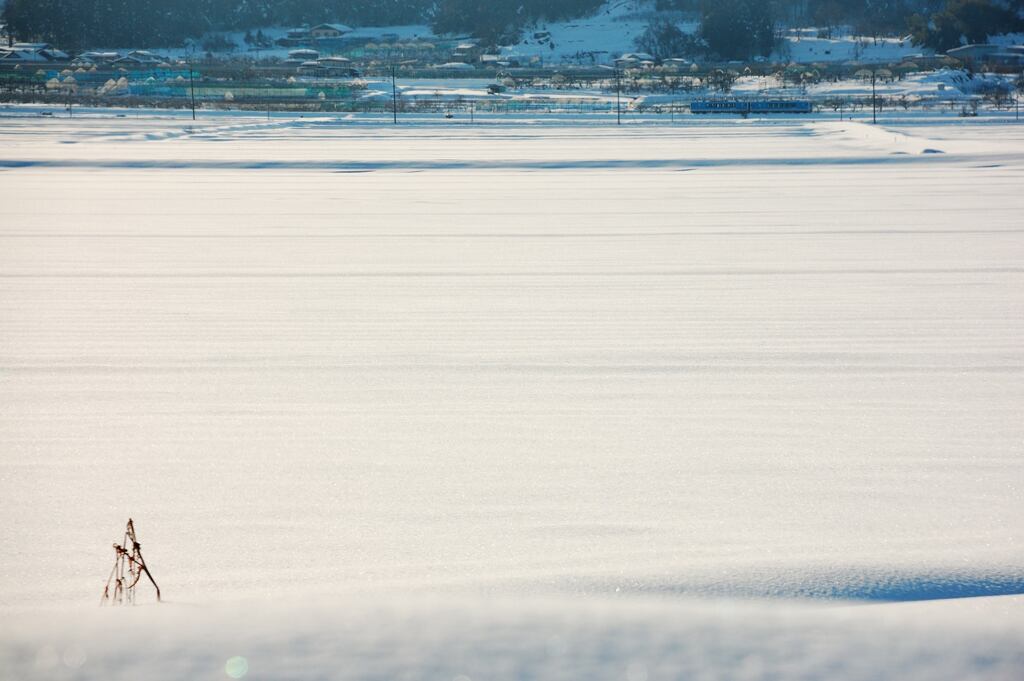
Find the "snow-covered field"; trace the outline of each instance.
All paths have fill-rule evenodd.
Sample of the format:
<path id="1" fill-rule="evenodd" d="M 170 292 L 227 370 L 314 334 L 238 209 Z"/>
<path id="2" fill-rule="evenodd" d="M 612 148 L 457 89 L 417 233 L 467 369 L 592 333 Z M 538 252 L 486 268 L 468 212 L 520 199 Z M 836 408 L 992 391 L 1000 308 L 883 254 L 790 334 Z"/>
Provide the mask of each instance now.
<path id="1" fill-rule="evenodd" d="M 197 122 L 143 112 L 139 117 L 0 117 L 0 678 L 7 679 L 862 679 L 1018 679 L 1024 676 L 1024 228 L 1024 125 L 948 118 L 882 127 L 826 120 L 698 121 L 687 125 L 403 124 L 361 118 L 276 119 L 223 114 Z M 168 604 L 127 610 L 95 608 L 122 528 L 130 514 Z"/>

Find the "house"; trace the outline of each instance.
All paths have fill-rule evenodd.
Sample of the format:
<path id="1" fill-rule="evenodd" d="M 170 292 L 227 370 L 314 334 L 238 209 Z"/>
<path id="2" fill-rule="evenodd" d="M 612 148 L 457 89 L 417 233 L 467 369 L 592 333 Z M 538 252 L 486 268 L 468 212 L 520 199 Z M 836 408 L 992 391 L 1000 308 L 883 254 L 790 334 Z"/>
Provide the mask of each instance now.
<path id="1" fill-rule="evenodd" d="M 296 49 L 288 52 L 288 60 L 311 61 L 315 61 L 319 59 L 320 55 L 317 50 L 309 49 Z"/>
<path id="2" fill-rule="evenodd" d="M 470 64 L 477 61 L 483 53 L 483 49 L 474 41 L 469 41 L 458 44 L 451 55 L 451 62 L 461 62 L 466 64 Z"/>
<path id="3" fill-rule="evenodd" d="M 317 62 L 322 77 L 359 77 L 359 72 L 352 65 L 351 61 L 347 58 L 338 56 L 331 56 L 318 59 Z"/>
<path id="4" fill-rule="evenodd" d="M 683 58 L 669 58 L 662 61 L 662 66 L 669 70 L 681 70 L 688 69 L 692 63 L 690 60 Z"/>
<path id="5" fill-rule="evenodd" d="M 110 62 L 111 65 L 126 66 L 154 66 L 164 62 L 165 60 L 159 56 L 147 51 L 138 50 L 130 52 L 126 55 Z"/>
<path id="6" fill-rule="evenodd" d="M 1024 46 L 1003 46 L 991 44 L 973 44 L 955 48 L 947 51 L 945 55 L 958 59 L 972 68 L 980 64 L 1009 67 L 1019 67 L 1024 65 Z"/>
<path id="7" fill-rule="evenodd" d="M 70 56 L 66 53 L 53 47 L 47 43 L 15 43 L 11 46 L 3 49 L 6 56 L 0 58 L 7 62 L 61 62 L 70 61 Z"/>
<path id="8" fill-rule="evenodd" d="M 307 28 L 298 28 L 296 29 L 291 29 L 287 31 L 285 37 L 281 38 L 276 41 L 277 44 L 285 47 L 306 45 L 311 43 L 313 39 L 309 29 Z"/>
<path id="9" fill-rule="evenodd" d="M 310 62 L 315 63 L 319 58 L 319 51 L 306 48 L 302 49 L 289 50 L 287 58 L 282 64 L 289 66 L 298 66 Z"/>
<path id="10" fill-rule="evenodd" d="M 144 50 L 134 50 L 110 62 L 111 66 L 124 67 L 155 67 L 165 61 L 164 57 L 158 55 Z"/>
<path id="11" fill-rule="evenodd" d="M 320 78 L 345 78 L 358 77 L 359 73 L 352 65 L 351 61 L 344 57 L 325 57 L 314 61 L 306 61 L 299 65 L 298 72 L 301 75 L 310 76 Z"/>
<path id="12" fill-rule="evenodd" d="M 41 54 L 35 51 L 10 48 L 0 48 L 0 62 L 17 64 L 22 63 L 45 63 L 49 61 Z"/>
<path id="13" fill-rule="evenodd" d="M 1024 66 L 1024 45 L 1019 45 L 1015 46 L 1009 46 L 1002 49 L 1000 51 L 989 54 L 986 60 L 988 64 L 995 66 L 1008 67 L 1018 69 Z"/>
<path id="14" fill-rule="evenodd" d="M 440 65 L 436 65 L 432 68 L 439 70 L 456 71 L 472 71 L 476 68 L 471 64 L 463 62 L 448 62 Z"/>
<path id="15" fill-rule="evenodd" d="M 48 61 L 69 61 L 71 56 L 47 43 L 15 43 L 11 49 L 33 51 L 41 55 Z"/>
<path id="16" fill-rule="evenodd" d="M 635 53 L 625 53 L 615 60 L 615 64 L 620 68 L 628 69 L 645 68 L 651 68 L 656 64 L 655 59 L 651 54 L 640 52 Z"/>
<path id="17" fill-rule="evenodd" d="M 107 65 L 112 63 L 122 58 L 121 54 L 117 52 L 88 51 L 78 55 L 71 63 L 76 66 Z"/>
<path id="18" fill-rule="evenodd" d="M 340 38 L 346 34 L 353 32 L 352 28 L 342 24 L 319 24 L 308 31 L 310 35 L 314 40 L 333 39 Z"/>
<path id="19" fill-rule="evenodd" d="M 967 64 L 974 64 L 984 62 L 988 55 L 1001 51 L 1000 46 L 989 44 L 971 44 L 955 48 L 947 51 L 946 54 Z"/>
<path id="20" fill-rule="evenodd" d="M 142 50 L 137 50 L 129 53 L 129 56 L 132 56 L 146 63 L 151 63 L 153 64 L 165 62 L 165 58 L 148 51 Z"/>

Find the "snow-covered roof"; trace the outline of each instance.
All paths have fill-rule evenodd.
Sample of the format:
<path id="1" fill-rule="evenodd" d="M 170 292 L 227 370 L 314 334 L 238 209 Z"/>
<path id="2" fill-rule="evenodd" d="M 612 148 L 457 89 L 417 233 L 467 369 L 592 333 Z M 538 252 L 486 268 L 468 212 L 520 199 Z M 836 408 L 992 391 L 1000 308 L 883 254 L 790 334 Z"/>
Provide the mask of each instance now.
<path id="1" fill-rule="evenodd" d="M 321 30 L 333 30 L 342 33 L 348 33 L 354 30 L 350 27 L 343 24 L 324 23 L 313 27 L 310 31 Z"/>
<path id="2" fill-rule="evenodd" d="M 163 58 L 146 51 L 132 51 L 123 57 L 114 61 L 130 61 L 136 63 L 159 63 Z"/>
<path id="3" fill-rule="evenodd" d="M 49 60 L 38 52 L 30 50 L 18 49 L 4 49 L 0 51 L 0 60 L 9 61 L 40 62 L 45 62 Z"/>
<path id="4" fill-rule="evenodd" d="M 1000 50 L 999 46 L 991 44 L 970 44 L 948 50 L 946 54 L 953 57 L 966 56 L 966 57 L 979 56 L 992 53 Z"/>
<path id="5" fill-rule="evenodd" d="M 628 53 L 624 54 L 619 58 L 622 60 L 653 61 L 655 58 L 648 53 L 637 52 L 635 53 Z"/>

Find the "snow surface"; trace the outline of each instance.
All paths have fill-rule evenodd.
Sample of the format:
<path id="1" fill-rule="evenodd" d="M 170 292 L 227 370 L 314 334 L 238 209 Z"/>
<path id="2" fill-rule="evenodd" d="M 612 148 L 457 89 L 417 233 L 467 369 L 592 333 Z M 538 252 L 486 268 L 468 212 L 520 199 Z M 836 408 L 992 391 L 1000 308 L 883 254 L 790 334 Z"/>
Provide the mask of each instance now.
<path id="1" fill-rule="evenodd" d="M 1015 679 L 1024 674 L 1023 555 L 1024 254 L 1024 126 L 930 118 L 884 127 L 823 120 L 697 121 L 686 125 L 448 124 L 423 119 L 393 128 L 374 118 L 261 118 L 221 112 L 194 123 L 171 115 L 0 118 L 0 613 L 0 666 L 17 679 L 224 678 L 229 658 L 246 657 L 252 678 L 624 678 Z M 126 611 L 95 610 L 115 541 L 130 514 L 169 604 Z"/>
<path id="2" fill-rule="evenodd" d="M 200 608 L 177 605 L 114 611 L 93 609 L 70 620 L 47 611 L 19 618 L 19 626 L 0 642 L 0 665 L 15 679 L 106 681 L 113 679 L 326 679 L 380 681 L 439 679 L 446 681 L 528 679 L 643 681 L 689 679 L 704 680 L 825 679 L 953 681 L 984 680 L 1016 681 L 1024 664 L 1024 639 L 1020 625 L 1021 597 L 823 608 L 802 603 L 662 602 L 651 600 L 467 600 L 448 598 L 314 600 L 295 607 L 252 602 Z"/>

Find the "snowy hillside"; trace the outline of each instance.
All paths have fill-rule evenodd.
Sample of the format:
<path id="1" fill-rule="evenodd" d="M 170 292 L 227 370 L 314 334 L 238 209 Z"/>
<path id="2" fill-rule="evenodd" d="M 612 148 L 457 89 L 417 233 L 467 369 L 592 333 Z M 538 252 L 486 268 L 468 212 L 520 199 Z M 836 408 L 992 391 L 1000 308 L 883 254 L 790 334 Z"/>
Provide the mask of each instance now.
<path id="1" fill-rule="evenodd" d="M 540 23 L 524 32 L 524 37 L 518 44 L 502 48 L 502 55 L 522 58 L 537 57 L 548 63 L 608 63 L 624 53 L 638 51 L 634 40 L 643 33 L 652 17 L 656 16 L 652 4 L 633 0 L 610 0 L 593 16 L 569 21 Z M 697 30 L 697 22 L 681 25 L 689 33 Z"/>
<path id="2" fill-rule="evenodd" d="M 921 54 L 932 54 L 932 51 L 913 44 L 909 37 L 899 38 L 875 38 L 850 35 L 833 39 L 819 38 L 817 29 L 793 29 L 784 34 L 784 44 L 773 56 L 774 60 L 804 63 L 823 63 L 853 61 L 868 62 L 897 62 L 906 58 Z"/>
<path id="3" fill-rule="evenodd" d="M 542 23 L 526 31 L 520 43 L 501 49 L 505 56 L 525 58 L 536 57 L 548 63 L 609 63 L 622 54 L 637 51 L 636 40 L 644 32 L 652 18 L 660 16 L 653 8 L 653 3 L 637 2 L 630 0 L 611 0 L 594 16 L 570 21 Z M 848 35 L 829 40 L 817 37 L 818 29 L 791 29 L 783 34 L 784 45 L 771 56 L 772 61 L 811 63 L 816 62 L 841 62 L 853 60 L 887 62 L 928 51 L 913 45 L 909 39 L 880 38 L 876 39 Z M 685 33 L 697 33 L 699 21 L 682 21 L 675 12 L 662 15 L 672 18 Z"/>

